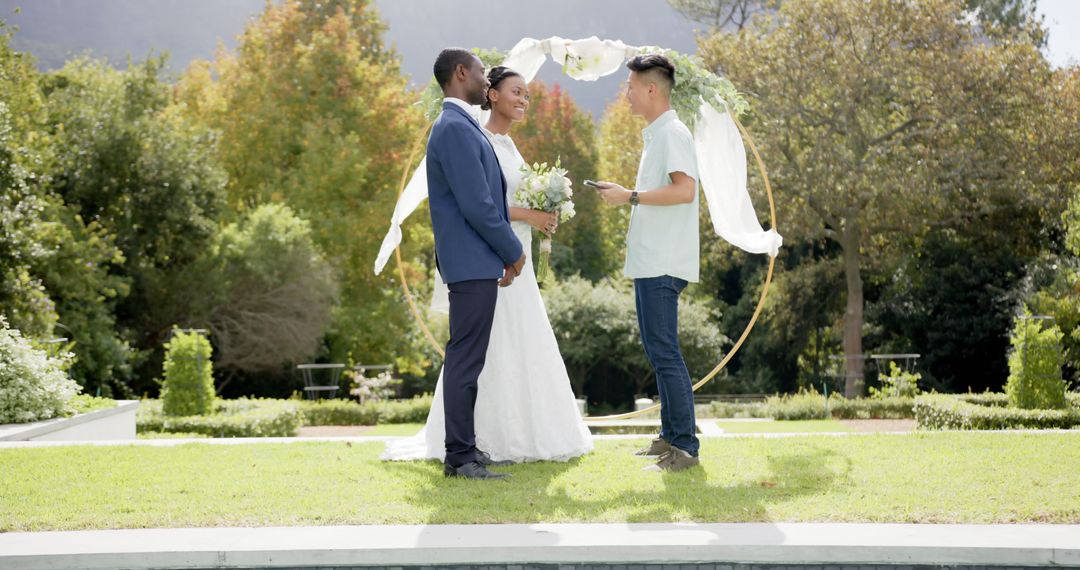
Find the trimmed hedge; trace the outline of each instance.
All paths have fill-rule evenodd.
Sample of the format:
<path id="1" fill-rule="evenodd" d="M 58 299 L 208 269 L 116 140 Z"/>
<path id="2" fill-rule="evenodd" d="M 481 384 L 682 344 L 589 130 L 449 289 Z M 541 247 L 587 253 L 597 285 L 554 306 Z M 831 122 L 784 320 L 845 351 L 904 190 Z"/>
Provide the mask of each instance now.
<path id="1" fill-rule="evenodd" d="M 1069 394 L 1070 408 L 1062 410 L 1030 410 L 1006 407 L 999 402 L 1009 400 L 1004 394 L 968 395 L 954 395 L 933 394 L 916 397 L 915 411 L 919 429 L 939 430 L 944 429 L 978 430 L 1021 429 L 1080 429 L 1080 396 Z"/>
<path id="2" fill-rule="evenodd" d="M 138 439 L 207 439 L 211 437 L 201 433 L 185 432 L 140 432 L 136 435 Z"/>
<path id="3" fill-rule="evenodd" d="M 186 333 L 174 328 L 174 337 L 164 345 L 166 350 L 163 368 L 164 381 L 161 392 L 164 413 L 170 416 L 190 416 L 211 414 L 215 405 L 215 392 L 212 374 L 212 347 L 208 339 L 199 333 Z"/>
<path id="4" fill-rule="evenodd" d="M 984 392 L 986 393 L 969 393 L 957 394 L 954 396 L 968 403 L 985 406 L 1004 407 L 1008 407 L 1010 403 L 1008 395 L 1003 393 Z M 1080 392 L 1066 392 L 1066 399 L 1072 407 L 1080 408 Z"/>
<path id="5" fill-rule="evenodd" d="M 72 415 L 83 414 L 99 410 L 113 408 L 117 406 L 117 401 L 109 398 L 96 397 L 86 394 L 78 394 L 69 401 L 69 406 L 72 412 Z"/>
<path id="6" fill-rule="evenodd" d="M 369 402 L 362 404 L 349 400 L 309 400 L 297 401 L 304 416 L 304 425 L 315 426 L 399 424 L 404 423 L 424 423 L 431 408 L 433 396 L 429 394 L 406 400 L 388 400 Z"/>
<path id="7" fill-rule="evenodd" d="M 137 429 L 139 433 L 194 433 L 214 437 L 276 437 L 295 436 L 299 426 L 366 425 L 410 423 L 424 423 L 432 404 L 432 395 L 426 395 L 407 400 L 394 400 L 371 402 L 360 404 L 350 400 L 301 400 L 255 399 L 215 400 L 213 414 L 175 417 L 164 415 L 161 400 L 143 400 L 137 414 Z"/>
<path id="8" fill-rule="evenodd" d="M 711 418 L 766 418 L 771 417 L 768 412 L 767 406 L 765 402 L 727 402 L 713 401 L 708 404 L 697 406 L 697 416 Z"/>
<path id="9" fill-rule="evenodd" d="M 297 402 L 286 400 L 241 398 L 234 400 L 216 400 L 213 405 L 214 413 L 207 415 L 185 416 L 167 416 L 163 413 L 161 400 L 143 400 L 137 413 L 137 432 L 175 432 L 198 433 L 213 437 L 282 437 L 295 436 L 303 420 L 303 415 Z"/>
<path id="10" fill-rule="evenodd" d="M 765 404 L 765 414 L 777 420 L 803 420 L 835 418 L 842 419 L 910 419 L 914 417 L 914 398 L 909 397 L 871 398 L 848 399 L 835 393 L 830 395 L 828 401 L 828 413 L 825 404 L 825 397 L 813 391 L 796 394 L 789 394 L 769 397 Z"/>

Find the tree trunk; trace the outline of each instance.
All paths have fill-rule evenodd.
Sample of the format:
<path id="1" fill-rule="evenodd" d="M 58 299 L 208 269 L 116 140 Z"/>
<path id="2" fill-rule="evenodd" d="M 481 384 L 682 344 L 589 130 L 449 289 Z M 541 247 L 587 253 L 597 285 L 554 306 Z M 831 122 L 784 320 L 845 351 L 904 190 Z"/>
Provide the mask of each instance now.
<path id="1" fill-rule="evenodd" d="M 847 219 L 841 234 L 841 241 L 846 281 L 846 305 L 843 326 L 843 346 L 845 357 L 845 397 L 850 398 L 864 396 L 864 366 L 865 360 L 862 347 L 862 330 L 864 318 L 864 295 L 860 267 L 860 227 L 857 220 Z"/>

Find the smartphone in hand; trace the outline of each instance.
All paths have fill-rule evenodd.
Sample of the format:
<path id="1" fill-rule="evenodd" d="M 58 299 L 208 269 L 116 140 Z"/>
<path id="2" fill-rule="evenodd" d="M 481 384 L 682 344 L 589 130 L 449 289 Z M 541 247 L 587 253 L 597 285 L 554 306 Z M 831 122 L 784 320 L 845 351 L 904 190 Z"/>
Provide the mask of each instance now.
<path id="1" fill-rule="evenodd" d="M 590 180 L 584 180 L 583 183 L 588 186 L 590 186 L 594 188 L 600 188 L 601 186 L 600 184 L 594 181 Z"/>

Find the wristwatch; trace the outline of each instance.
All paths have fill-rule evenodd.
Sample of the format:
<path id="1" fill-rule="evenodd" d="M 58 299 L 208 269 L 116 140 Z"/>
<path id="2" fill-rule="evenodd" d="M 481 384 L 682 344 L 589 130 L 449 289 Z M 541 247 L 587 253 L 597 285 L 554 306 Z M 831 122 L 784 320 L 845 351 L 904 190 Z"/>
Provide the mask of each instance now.
<path id="1" fill-rule="evenodd" d="M 630 205 L 635 206 L 639 205 L 639 195 L 637 191 L 632 191 L 629 200 Z"/>

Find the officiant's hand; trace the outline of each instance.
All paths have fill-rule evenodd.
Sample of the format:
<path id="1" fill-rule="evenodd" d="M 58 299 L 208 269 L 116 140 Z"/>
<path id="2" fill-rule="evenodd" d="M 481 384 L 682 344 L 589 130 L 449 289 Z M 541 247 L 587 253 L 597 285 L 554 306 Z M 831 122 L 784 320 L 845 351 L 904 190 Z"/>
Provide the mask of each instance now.
<path id="1" fill-rule="evenodd" d="M 615 183 L 600 181 L 597 191 L 605 202 L 610 205 L 623 205 L 629 203 L 631 192 L 620 185 Z"/>
<path id="2" fill-rule="evenodd" d="M 550 237 L 554 234 L 558 226 L 559 220 L 558 212 L 546 212 L 539 210 L 530 210 L 526 221 L 532 227 Z"/>

